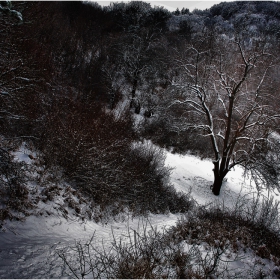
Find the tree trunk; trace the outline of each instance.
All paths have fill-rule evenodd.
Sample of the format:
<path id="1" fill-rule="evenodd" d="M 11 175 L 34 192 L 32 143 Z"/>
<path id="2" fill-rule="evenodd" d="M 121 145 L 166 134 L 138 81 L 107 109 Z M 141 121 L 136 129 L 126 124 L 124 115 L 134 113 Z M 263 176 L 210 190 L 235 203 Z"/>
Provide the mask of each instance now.
<path id="1" fill-rule="evenodd" d="M 223 182 L 224 177 L 220 176 L 215 176 L 214 183 L 212 186 L 212 191 L 214 195 L 218 196 L 220 194 L 220 190 Z"/>
<path id="2" fill-rule="evenodd" d="M 221 165 L 219 159 L 212 163 L 214 163 L 214 170 L 213 168 L 214 176 L 214 182 L 212 186 L 211 186 L 213 194 L 217 196 L 220 194 L 220 190 L 223 182 L 223 180 L 229 171 L 228 166 L 226 160 L 222 160 Z"/>
<path id="3" fill-rule="evenodd" d="M 214 195 L 218 196 L 220 193 L 221 188 L 222 186 L 223 180 L 225 176 L 221 175 L 216 175 L 218 176 L 215 176 L 214 182 L 212 186 L 212 191 Z"/>
<path id="4" fill-rule="evenodd" d="M 135 77 L 133 81 L 132 90 L 132 99 L 136 98 L 135 97 L 137 87 L 138 83 L 138 79 Z"/>

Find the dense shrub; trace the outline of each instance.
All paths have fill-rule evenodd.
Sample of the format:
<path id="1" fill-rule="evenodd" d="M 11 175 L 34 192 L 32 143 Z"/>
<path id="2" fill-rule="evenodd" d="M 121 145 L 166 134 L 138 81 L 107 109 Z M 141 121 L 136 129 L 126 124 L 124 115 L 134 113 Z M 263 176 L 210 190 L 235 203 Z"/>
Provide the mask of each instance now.
<path id="1" fill-rule="evenodd" d="M 147 139 L 151 139 L 155 143 L 160 146 L 169 149 L 171 148 L 174 153 L 183 153 L 187 151 L 191 151 L 198 154 L 202 156 L 207 154 L 210 149 L 211 149 L 210 144 L 207 138 L 200 135 L 193 128 L 188 128 L 180 127 L 180 124 L 176 124 L 176 120 L 162 118 L 155 119 L 149 120 L 151 119 L 146 120 L 143 124 L 143 128 L 140 134 Z"/>
<path id="2" fill-rule="evenodd" d="M 218 239 L 221 246 L 230 245 L 235 252 L 244 246 L 251 248 L 261 257 L 271 259 L 280 259 L 280 249 L 279 210 L 279 202 L 260 196 L 256 196 L 256 198 L 239 197 L 234 207 L 226 207 L 221 204 L 214 204 L 207 208 L 199 208 L 197 214 L 191 216 L 179 223 L 172 234 L 181 240 L 188 240 L 191 242 L 205 242 L 213 245 Z"/>
<path id="3" fill-rule="evenodd" d="M 0 214 L 0 225 L 2 220 L 9 219 L 19 219 L 23 217 L 28 214 L 28 209 L 32 209 L 34 206 L 33 202 L 29 198 L 29 191 L 26 185 L 25 179 L 25 175 L 23 169 L 23 163 L 14 162 L 12 157 L 7 149 L 8 145 L 3 139 L 1 139 L 0 154 Z"/>
<path id="4" fill-rule="evenodd" d="M 129 163 L 134 167 L 132 180 L 130 184 L 137 190 L 136 195 L 137 200 L 143 201 L 143 202 L 149 210 L 154 213 L 162 213 L 168 211 L 175 213 L 182 212 L 180 213 L 186 212 L 192 207 L 192 203 L 187 195 L 178 193 L 176 191 L 169 183 L 169 169 L 165 165 L 165 156 L 163 150 L 153 145 L 152 143 L 147 142 L 143 144 L 136 144 L 132 149 Z M 137 182 L 142 182 L 142 186 L 140 188 L 134 183 Z"/>
<path id="5" fill-rule="evenodd" d="M 105 209 L 110 204 L 118 204 L 121 209 L 127 207 L 136 214 L 143 214 L 149 211 L 154 213 L 170 211 L 175 212 L 185 212 L 192 206 L 186 195 L 179 194 L 168 184 L 169 171 L 164 165 L 165 158 L 162 150 L 150 144 L 136 144 L 129 112 L 124 112 L 117 117 L 112 113 L 106 112 L 97 105 L 88 105 L 78 101 L 72 102 L 67 98 L 57 103 L 59 108 L 53 108 L 51 112 L 47 117 L 47 124 L 44 130 L 41 143 L 39 148 L 44 151 L 46 163 L 50 165 L 59 165 L 65 170 L 65 174 L 72 182 L 74 186 L 80 189 L 85 193 L 98 205 Z"/>

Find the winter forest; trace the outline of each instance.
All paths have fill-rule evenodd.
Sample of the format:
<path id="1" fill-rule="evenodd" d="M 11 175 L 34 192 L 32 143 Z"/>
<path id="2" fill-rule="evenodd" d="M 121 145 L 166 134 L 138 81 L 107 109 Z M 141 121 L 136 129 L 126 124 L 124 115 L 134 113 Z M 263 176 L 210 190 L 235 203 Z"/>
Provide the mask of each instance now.
<path id="1" fill-rule="evenodd" d="M 186 8 L 173 11 L 141 1 L 113 2 L 108 6 L 101 6 L 96 2 L 0 1 L 0 278 L 189 278 L 280 278 L 280 47 L 280 1 L 248 1 L 222 2 L 207 9 L 190 11 Z"/>

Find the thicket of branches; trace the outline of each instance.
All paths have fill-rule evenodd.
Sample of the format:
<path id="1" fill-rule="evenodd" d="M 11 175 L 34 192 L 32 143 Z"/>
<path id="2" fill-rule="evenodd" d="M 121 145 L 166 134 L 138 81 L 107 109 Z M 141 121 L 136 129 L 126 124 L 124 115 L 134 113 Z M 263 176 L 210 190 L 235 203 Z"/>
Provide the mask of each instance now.
<path id="1" fill-rule="evenodd" d="M 167 212 L 185 212 L 192 206 L 186 195 L 177 194 L 168 181 L 169 171 L 164 165 L 164 156 L 160 150 L 150 146 L 136 147 L 133 143 L 138 140 L 133 128 L 133 123 L 130 112 L 125 108 L 122 113 L 108 112 L 106 108 L 117 102 L 116 81 L 112 80 L 108 55 L 112 56 L 118 49 L 112 49 L 118 30 L 107 31 L 114 27 L 110 20 L 100 31 L 95 27 L 106 13 L 107 20 L 111 12 L 105 13 L 100 7 L 79 2 L 63 3 L 42 3 L 38 2 L 28 3 L 19 2 L 6 6 L 1 4 L 1 26 L 4 30 L 3 51 L 1 55 L 1 111 L 0 122 L 3 139 L 19 139 L 31 141 L 44 155 L 44 163 L 51 167 L 58 166 L 62 167 L 68 180 L 87 195 L 92 203 L 102 209 L 112 205 L 116 214 L 127 209 L 136 214 Z M 3 168 L 1 168 L 1 194 L 14 202 L 14 194 L 21 190 L 24 197 L 28 196 L 25 185 L 17 182 L 17 173 L 21 173 L 21 166 L 12 163 L 12 158 L 3 152 Z M 7 176 L 12 172 L 12 182 Z M 5 149 L 5 140 L 1 143 Z M 108 68 L 101 67 L 106 64 Z"/>
<path id="2" fill-rule="evenodd" d="M 95 105 L 85 108 L 85 104 L 67 100 L 63 103 L 68 105 L 64 107 L 60 100 L 50 114 L 46 116 L 46 125 L 44 129 L 44 135 L 38 145 L 43 152 L 46 164 L 62 166 L 68 179 L 78 188 L 88 195 L 95 205 L 99 205 L 104 208 L 109 205 L 118 205 L 119 209 L 115 209 L 117 213 L 127 208 L 136 214 L 145 214 L 149 211 L 153 213 L 170 211 L 174 213 L 187 211 L 192 205 L 187 196 L 178 194 L 169 183 L 169 169 L 164 166 L 165 157 L 162 151 L 151 144 L 135 144 L 136 139 L 133 130 L 129 111 L 125 111 L 116 116 L 112 113 L 105 112 L 100 106 Z"/>
<path id="3" fill-rule="evenodd" d="M 7 219 L 12 220 L 20 220 L 24 219 L 24 217 L 29 215 L 31 209 L 35 209 L 36 201 L 29 199 L 30 190 L 28 188 L 26 184 L 26 176 L 24 172 L 24 163 L 15 162 L 12 155 L 10 153 L 14 146 L 3 138 L 1 138 L 0 153 L 0 201 L 1 205 L 0 212 L 0 228 L 2 228 L 2 222 Z"/>

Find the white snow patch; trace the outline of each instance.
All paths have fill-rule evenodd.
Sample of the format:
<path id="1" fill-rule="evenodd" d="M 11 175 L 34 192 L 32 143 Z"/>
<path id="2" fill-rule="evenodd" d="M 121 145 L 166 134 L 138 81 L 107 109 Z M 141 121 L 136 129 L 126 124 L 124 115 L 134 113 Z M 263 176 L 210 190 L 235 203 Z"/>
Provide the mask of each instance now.
<path id="1" fill-rule="evenodd" d="M 17 151 L 13 152 L 12 153 L 13 157 L 14 155 L 14 160 L 20 162 L 25 162 L 27 164 L 31 164 L 33 159 L 35 159 L 37 156 L 36 152 L 30 150 L 24 142 L 19 149 Z"/>
<path id="2" fill-rule="evenodd" d="M 213 171 L 213 162 L 207 159 L 202 160 L 193 155 L 185 155 L 173 154 L 167 151 L 166 156 L 166 164 L 172 168 L 171 181 L 177 191 L 188 193 L 191 191 L 191 194 L 198 204 L 202 205 L 206 205 L 213 202 L 222 202 L 229 206 L 233 206 L 238 197 L 250 194 L 251 198 L 257 191 L 255 186 L 248 176 L 244 176 L 244 172 L 242 167 L 237 166 L 228 173 L 222 186 L 220 195 L 218 197 L 213 195 L 210 187 L 213 183 L 214 178 Z"/>

